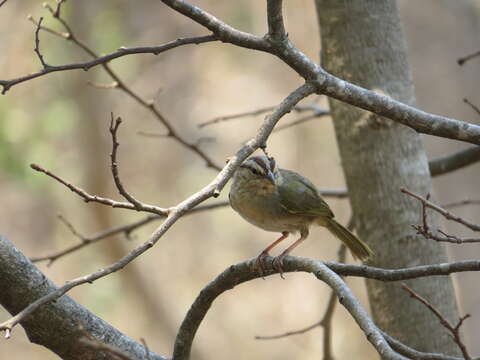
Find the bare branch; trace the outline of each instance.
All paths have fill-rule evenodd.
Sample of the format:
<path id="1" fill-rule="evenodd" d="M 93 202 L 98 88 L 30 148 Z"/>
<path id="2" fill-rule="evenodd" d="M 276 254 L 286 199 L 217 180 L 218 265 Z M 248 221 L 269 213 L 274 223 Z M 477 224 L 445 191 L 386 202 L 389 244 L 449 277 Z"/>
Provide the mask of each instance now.
<path id="1" fill-rule="evenodd" d="M 237 285 L 250 280 L 261 277 L 259 273 L 255 268 L 255 258 L 229 267 L 201 291 L 192 305 L 182 323 L 175 341 L 173 359 L 178 360 L 188 359 L 195 334 L 214 300 L 224 292 L 233 288 Z M 287 256 L 285 271 L 303 271 L 312 273 L 332 288 L 341 303 L 352 316 L 365 334 L 367 338 L 384 359 L 406 359 L 393 351 L 385 340 L 382 335 L 343 280 L 322 262 L 310 259 Z M 270 268 L 269 274 L 275 273 L 276 269 Z"/>
<path id="2" fill-rule="evenodd" d="M 411 348 L 408 346 L 402 343 L 386 333 L 382 331 L 383 336 L 393 349 L 399 353 L 409 358 L 417 360 L 465 360 L 463 358 L 436 353 L 431 353 L 421 352 Z M 476 358 L 473 360 L 480 360 L 480 358 Z"/>
<path id="3" fill-rule="evenodd" d="M 137 211 L 142 210 L 142 203 L 136 199 L 126 191 L 120 179 L 118 171 L 117 156 L 116 157 L 119 144 L 117 137 L 117 132 L 122 120 L 119 116 L 116 120 L 111 112 L 111 120 L 109 130 L 111 135 L 112 141 L 111 162 L 111 169 L 113 178 L 117 188 L 119 192 L 128 202 L 132 204 Z"/>
<path id="4" fill-rule="evenodd" d="M 478 51 L 474 53 L 458 59 L 457 61 L 458 65 L 462 66 L 463 65 L 468 61 L 476 57 L 480 56 L 480 51 Z"/>
<path id="5" fill-rule="evenodd" d="M 426 199 L 404 188 L 401 188 L 400 191 L 413 197 L 420 201 L 422 205 L 427 207 L 439 213 L 447 219 L 454 221 L 461 224 L 474 231 L 480 231 L 480 225 L 475 224 L 467 221 L 462 218 L 452 214 L 446 210 Z"/>
<path id="6" fill-rule="evenodd" d="M 66 282 L 63 286 L 32 303 L 13 317 L 0 324 L 0 331 L 5 331 L 8 335 L 12 328 L 42 305 L 58 298 L 74 287 L 97 280 L 121 269 L 142 254 L 155 245 L 158 241 L 176 222 L 180 218 L 194 207 L 211 197 L 217 197 L 228 181 L 237 167 L 252 153 L 257 149 L 264 146 L 276 123 L 300 101 L 314 92 L 314 86 L 309 83 L 305 83 L 288 95 L 269 117 L 265 119 L 256 136 L 241 148 L 224 167 L 212 182 L 199 191 L 168 210 L 162 209 L 162 214 L 168 213 L 167 218 L 153 233 L 147 241 L 134 249 L 118 261 L 93 273 Z M 37 166 L 32 166 L 37 170 L 43 172 L 59 181 L 88 201 L 95 201 L 108 204 L 115 203 L 113 200 L 100 198 L 90 195 Z M 125 208 L 132 208 L 133 204 L 127 203 L 129 207 L 125 206 L 125 203 L 119 203 Z M 150 208 L 150 206 L 146 206 L 145 211 Z"/>
<path id="7" fill-rule="evenodd" d="M 43 256 L 35 257 L 31 257 L 30 261 L 34 262 L 49 261 L 48 265 L 50 265 L 56 260 L 64 256 L 72 253 L 86 246 L 119 234 L 124 234 L 128 238 L 132 232 L 140 227 L 155 221 L 165 218 L 166 215 L 149 215 L 149 216 L 129 224 L 115 227 L 91 236 L 85 237 L 80 235 L 80 243 L 68 247 L 62 250 Z M 200 212 L 213 210 L 214 209 L 226 207 L 229 202 L 220 202 L 212 204 L 206 205 L 196 207 L 184 215 L 186 216 Z M 67 226 L 78 234 L 70 223 Z M 66 220 L 62 217 L 61 217 L 64 221 Z"/>
<path id="8" fill-rule="evenodd" d="M 165 4 L 196 22 L 204 26 L 218 36 L 221 41 L 231 43 L 238 46 L 267 52 L 276 55 L 307 81 L 314 81 L 317 86 L 317 93 L 325 95 L 372 112 L 408 126 L 419 132 L 437 136 L 469 142 L 475 144 L 480 144 L 480 126 L 424 112 L 411 106 L 404 104 L 389 97 L 355 85 L 338 78 L 325 71 L 290 43 L 288 38 L 281 42 L 269 41 L 268 37 L 262 38 L 236 30 L 203 10 L 185 1 L 175 0 L 160 0 Z"/>
<path id="9" fill-rule="evenodd" d="M 120 349 L 125 352 L 133 359 L 138 360 L 145 359 L 145 349 L 141 344 L 131 339 L 77 303 L 67 296 L 63 296 L 56 301 L 46 304 L 22 320 L 21 324 L 32 343 L 42 345 L 54 352 L 62 359 L 83 359 L 100 360 L 105 358 L 93 350 L 79 343 L 78 339 L 83 334 L 78 330 L 83 328 L 83 333 L 87 333 L 93 338 Z M 56 286 L 41 272 L 9 241 L 0 235 L 0 290 L 0 305 L 11 314 L 16 314 L 32 302 L 56 290 Z M 151 352 L 151 360 L 162 360 L 166 358 Z M 58 337 L 61 332 L 61 339 Z"/>
<path id="10" fill-rule="evenodd" d="M 126 202 L 121 202 L 106 198 L 95 195 L 91 195 L 82 189 L 64 180 L 58 176 L 43 168 L 36 164 L 31 164 L 30 167 L 35 170 L 39 172 L 43 173 L 59 182 L 69 188 L 73 192 L 83 198 L 85 202 L 95 202 L 113 207 L 114 208 L 121 208 L 148 212 L 160 215 L 168 215 L 170 209 L 166 208 L 162 208 L 152 205 L 142 203 L 140 208 L 136 208 L 132 203 Z"/>
<path id="11" fill-rule="evenodd" d="M 4 5 L 8 0 L 3 0 L 1 1 L 0 2 L 0 7 Z"/>
<path id="12" fill-rule="evenodd" d="M 284 41 L 288 36 L 285 29 L 282 11 L 282 4 L 283 0 L 267 0 L 267 8 L 268 32 L 268 36 L 275 41 Z"/>
<path id="13" fill-rule="evenodd" d="M 246 117 L 254 117 L 268 112 L 273 110 L 276 106 L 269 106 L 250 111 L 234 114 L 217 117 L 207 121 L 202 122 L 197 125 L 200 128 L 215 124 L 226 121 L 238 119 Z M 317 116 L 330 114 L 327 110 L 322 109 L 315 105 L 311 104 L 312 105 L 299 105 L 295 106 L 292 110 L 299 113 L 307 111 L 313 111 Z"/>
<path id="14" fill-rule="evenodd" d="M 480 146 L 473 146 L 463 150 L 462 150 L 450 155 L 432 160 L 429 163 L 429 165 L 431 176 L 437 176 L 452 172 L 462 168 L 476 163 L 480 161 Z"/>
<path id="15" fill-rule="evenodd" d="M 452 202 L 442 205 L 443 208 L 453 208 L 468 205 L 480 205 L 480 200 L 479 200 L 463 199 L 465 200 L 456 201 Z"/>
<path id="16" fill-rule="evenodd" d="M 418 294 L 404 283 L 403 282 L 402 288 L 410 294 L 410 296 L 414 298 L 420 302 L 432 312 L 438 319 L 444 328 L 445 327 L 451 334 L 456 344 L 457 344 L 461 351 L 465 360 L 470 360 L 472 359 L 467 350 L 465 345 L 462 340 L 460 334 L 460 328 L 463 323 L 470 315 L 466 315 L 460 318 L 456 326 L 451 325 L 447 319 L 429 302 Z"/>
<path id="17" fill-rule="evenodd" d="M 337 302 L 337 296 L 333 290 L 330 295 L 328 303 L 322 319 L 311 325 L 301 329 L 287 332 L 282 334 L 270 336 L 256 336 L 255 339 L 260 340 L 272 340 L 306 333 L 318 327 L 323 327 L 324 331 L 323 336 L 323 360 L 333 360 L 332 339 L 332 321 Z M 340 263 L 344 263 L 346 258 L 346 245 L 341 244 L 338 251 L 338 260 Z M 352 226 L 347 227 L 351 230 Z M 349 224 L 352 224 L 351 220 Z"/>
<path id="18" fill-rule="evenodd" d="M 35 46 L 34 51 L 39 59 L 42 66 L 45 71 L 47 71 L 49 67 L 49 66 L 44 60 L 43 56 L 40 51 L 40 44 L 39 33 L 43 19 L 41 16 L 36 27 L 35 34 Z"/>
<path id="19" fill-rule="evenodd" d="M 466 98 L 464 98 L 463 101 L 471 107 L 477 114 L 478 115 L 480 115 L 480 109 L 479 107 L 475 105 Z"/>
<path id="20" fill-rule="evenodd" d="M 100 64 L 107 73 L 113 79 L 113 83 L 106 85 L 90 84 L 95 87 L 104 89 L 109 88 L 115 88 L 120 90 L 129 96 L 146 109 L 167 129 L 166 137 L 171 137 L 183 146 L 196 154 L 203 159 L 208 167 L 219 171 L 221 168 L 195 144 L 188 141 L 181 136 L 174 128 L 164 115 L 158 109 L 153 102 L 145 99 L 131 89 L 113 70 L 107 62 Z M 55 18 L 60 22 L 67 32 L 62 33 L 46 27 L 40 27 L 52 34 L 63 38 L 72 42 L 95 60 L 101 57 L 85 43 L 79 39 L 74 33 L 72 29 L 64 19 L 60 17 L 59 6 L 54 10 L 48 4 L 47 7 Z M 215 41 L 215 36 L 210 36 L 206 38 Z M 30 18 L 33 23 L 37 24 L 33 18 Z"/>
<path id="21" fill-rule="evenodd" d="M 206 35 L 208 36 L 203 36 L 187 38 L 181 38 L 159 46 L 141 47 L 136 47 L 130 48 L 122 47 L 112 53 L 98 57 L 90 61 L 60 65 L 58 66 L 48 65 L 48 68 L 41 70 L 41 71 L 8 80 L 0 80 L 0 86 L 4 87 L 1 94 L 5 94 L 12 86 L 55 72 L 73 70 L 79 69 L 87 71 L 93 67 L 100 65 L 105 64 L 114 59 L 134 54 L 151 54 L 156 55 L 177 47 L 190 44 L 199 44 L 219 40 L 213 35 Z"/>

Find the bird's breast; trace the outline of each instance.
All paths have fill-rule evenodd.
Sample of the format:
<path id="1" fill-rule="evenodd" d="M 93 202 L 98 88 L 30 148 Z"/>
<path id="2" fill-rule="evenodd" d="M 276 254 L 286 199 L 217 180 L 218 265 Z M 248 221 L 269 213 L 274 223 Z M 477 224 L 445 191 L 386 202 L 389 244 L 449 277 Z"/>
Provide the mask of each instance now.
<path id="1" fill-rule="evenodd" d="M 233 184 L 229 197 L 232 208 L 238 212 L 245 220 L 267 231 L 281 232 L 286 231 L 291 232 L 295 232 L 306 226 L 310 221 L 302 217 L 297 216 L 288 212 L 281 206 L 278 195 L 273 184 L 266 180 L 263 184 L 244 184 L 238 187 Z"/>

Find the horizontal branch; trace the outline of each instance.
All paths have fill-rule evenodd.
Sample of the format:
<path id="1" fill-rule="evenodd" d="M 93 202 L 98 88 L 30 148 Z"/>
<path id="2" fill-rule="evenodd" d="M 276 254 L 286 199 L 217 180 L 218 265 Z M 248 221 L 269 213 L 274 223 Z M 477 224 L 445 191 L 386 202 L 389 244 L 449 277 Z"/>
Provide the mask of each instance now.
<path id="1" fill-rule="evenodd" d="M 215 41 L 219 39 L 214 35 L 205 35 L 207 36 L 202 36 L 186 38 L 180 38 L 162 45 L 145 47 L 133 47 L 129 48 L 123 47 L 112 53 L 103 56 L 97 57 L 89 61 L 56 66 L 49 65 L 41 70 L 37 72 L 17 78 L 8 80 L 0 80 L 0 86 L 4 87 L 1 94 L 5 94 L 12 86 L 55 72 L 73 70 L 82 70 L 87 71 L 93 67 L 104 64 L 121 57 L 136 54 L 151 54 L 156 55 L 180 46 L 192 44 L 198 44 Z"/>

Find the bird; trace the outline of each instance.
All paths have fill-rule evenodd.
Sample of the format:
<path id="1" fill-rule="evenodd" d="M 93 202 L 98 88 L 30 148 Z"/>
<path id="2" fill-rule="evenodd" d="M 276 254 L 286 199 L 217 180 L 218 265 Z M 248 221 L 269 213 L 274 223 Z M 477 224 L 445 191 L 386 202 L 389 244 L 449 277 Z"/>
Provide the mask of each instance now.
<path id="1" fill-rule="evenodd" d="M 273 259 L 273 266 L 283 279 L 283 259 L 300 244 L 308 238 L 310 226 L 315 225 L 326 227 L 329 231 L 349 248 L 354 258 L 365 260 L 371 257 L 373 253 L 369 246 L 350 231 L 334 219 L 334 215 L 328 204 L 323 200 L 314 184 L 305 177 L 293 171 L 278 168 L 274 158 L 261 155 L 248 157 L 235 171 L 229 194 L 229 200 L 231 207 L 250 223 L 267 231 L 281 233 L 281 236 L 264 249 L 256 258 L 255 265 L 263 278 L 265 271 L 264 263 L 271 249 L 287 238 L 291 234 L 299 233 L 300 237 L 279 255 Z"/>

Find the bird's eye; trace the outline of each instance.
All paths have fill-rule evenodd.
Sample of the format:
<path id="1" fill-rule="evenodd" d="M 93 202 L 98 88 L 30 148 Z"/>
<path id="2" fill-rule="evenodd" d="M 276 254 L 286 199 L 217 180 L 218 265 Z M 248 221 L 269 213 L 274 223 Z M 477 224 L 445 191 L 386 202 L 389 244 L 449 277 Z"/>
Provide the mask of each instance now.
<path id="1" fill-rule="evenodd" d="M 254 168 L 250 168 L 251 172 L 256 175 L 260 175 L 260 172 Z"/>

